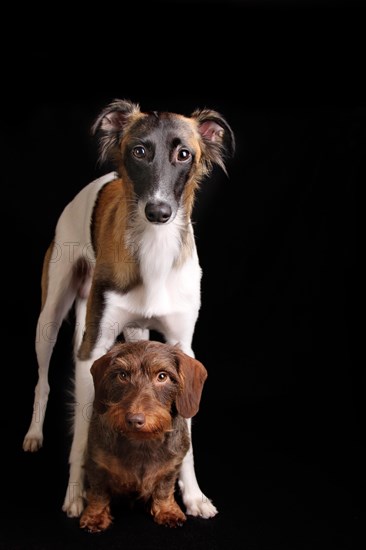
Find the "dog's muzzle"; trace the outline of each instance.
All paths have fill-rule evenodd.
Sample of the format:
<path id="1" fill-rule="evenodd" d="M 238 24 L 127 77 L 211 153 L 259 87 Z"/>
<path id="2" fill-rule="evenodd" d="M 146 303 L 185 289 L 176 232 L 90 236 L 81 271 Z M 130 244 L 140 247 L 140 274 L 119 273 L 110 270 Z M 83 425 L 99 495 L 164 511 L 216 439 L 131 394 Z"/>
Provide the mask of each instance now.
<path id="1" fill-rule="evenodd" d="M 172 214 L 172 210 L 171 206 L 167 203 L 162 201 L 156 202 L 148 202 L 145 207 L 145 215 L 148 221 L 152 223 L 156 223 L 161 224 L 166 223 L 170 219 Z"/>

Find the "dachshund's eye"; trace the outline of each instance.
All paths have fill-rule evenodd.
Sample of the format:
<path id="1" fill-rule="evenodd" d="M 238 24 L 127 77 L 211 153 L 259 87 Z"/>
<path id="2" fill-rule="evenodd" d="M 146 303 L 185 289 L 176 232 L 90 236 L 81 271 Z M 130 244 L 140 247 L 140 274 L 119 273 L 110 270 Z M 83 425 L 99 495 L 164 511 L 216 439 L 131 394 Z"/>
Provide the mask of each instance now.
<path id="1" fill-rule="evenodd" d="M 162 371 L 160 372 L 159 372 L 157 376 L 157 380 L 159 383 L 163 383 L 167 381 L 169 378 L 168 374 L 166 372 Z"/>
<path id="2" fill-rule="evenodd" d="M 141 159 L 142 159 L 146 157 L 146 150 L 144 146 L 140 145 L 136 146 L 132 149 L 133 156 L 134 155 L 136 158 Z"/>
<path id="3" fill-rule="evenodd" d="M 120 370 L 117 375 L 119 380 L 123 382 L 126 382 L 128 379 L 128 375 L 126 371 L 122 370 Z"/>
<path id="4" fill-rule="evenodd" d="M 191 159 L 191 154 L 189 150 L 185 148 L 181 148 L 177 153 L 177 160 L 180 162 L 186 162 Z"/>

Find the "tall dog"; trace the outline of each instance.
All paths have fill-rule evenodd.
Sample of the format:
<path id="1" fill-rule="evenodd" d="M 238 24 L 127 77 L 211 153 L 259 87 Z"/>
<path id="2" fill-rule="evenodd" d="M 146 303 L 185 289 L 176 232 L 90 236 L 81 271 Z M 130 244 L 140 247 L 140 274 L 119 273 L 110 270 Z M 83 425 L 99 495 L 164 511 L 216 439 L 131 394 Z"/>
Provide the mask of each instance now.
<path id="1" fill-rule="evenodd" d="M 139 105 L 127 100 L 114 100 L 99 114 L 92 128 L 93 134 L 99 134 L 100 161 L 114 161 L 117 170 L 87 184 L 66 207 L 58 220 L 54 238 L 45 255 L 42 276 L 42 304 L 37 326 L 36 352 L 38 363 L 38 380 L 35 390 L 32 422 L 22 444 L 25 451 L 37 451 L 43 444 L 43 423 L 49 394 L 48 373 L 50 359 L 60 326 L 74 303 L 76 322 L 74 345 L 75 365 L 74 388 L 75 403 L 69 477 L 63 508 L 69 517 L 79 517 L 84 507 L 84 480 L 83 465 L 89 421 L 88 411 L 94 395 L 93 383 L 90 369 L 94 361 L 110 349 L 120 334 L 128 341 L 150 338 L 149 330 L 155 330 L 162 334 L 167 344 L 178 344 L 185 353 L 193 357 L 192 340 L 200 305 L 200 289 L 201 273 L 191 221 L 195 195 L 200 183 L 216 164 L 226 172 L 225 160 L 234 153 L 235 143 L 233 131 L 220 113 L 208 109 L 196 110 L 191 117 L 165 112 L 141 112 Z M 179 483 L 187 514 L 209 518 L 217 513 L 215 506 L 200 490 L 195 474 L 192 444 L 180 469 Z M 189 433 L 192 424 L 188 418 Z"/>
<path id="2" fill-rule="evenodd" d="M 184 353 L 176 347 L 164 343 L 144 341 L 115 344 L 110 351 L 94 362 L 91 371 L 93 376 L 95 391 L 93 411 L 89 428 L 85 464 L 87 505 L 80 518 L 80 526 L 91 532 L 101 532 L 112 524 L 111 507 L 113 497 L 123 495 L 133 501 L 138 499 L 146 503 L 156 523 L 171 527 L 181 526 L 187 519 L 174 497 L 179 470 L 190 443 L 186 418 L 191 418 L 197 413 L 207 372 L 202 363 Z"/>

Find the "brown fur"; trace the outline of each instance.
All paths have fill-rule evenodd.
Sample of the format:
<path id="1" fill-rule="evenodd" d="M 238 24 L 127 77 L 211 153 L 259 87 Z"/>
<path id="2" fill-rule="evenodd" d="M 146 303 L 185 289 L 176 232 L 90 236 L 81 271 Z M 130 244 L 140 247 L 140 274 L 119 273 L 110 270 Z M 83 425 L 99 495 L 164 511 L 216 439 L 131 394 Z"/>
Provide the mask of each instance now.
<path id="1" fill-rule="evenodd" d="M 128 497 L 141 499 L 146 502 L 156 523 L 173 527 L 182 525 L 186 517 L 174 498 L 175 486 L 181 464 L 190 444 L 186 420 L 197 413 L 204 383 L 208 373 L 201 363 L 185 354 L 175 346 L 151 341 L 117 344 L 106 354 L 94 363 L 91 370 L 95 387 L 95 398 L 89 432 L 87 453 L 85 466 L 87 483 L 87 506 L 80 519 L 80 526 L 92 532 L 104 531 L 112 524 L 111 501 L 114 495 L 124 495 Z"/>

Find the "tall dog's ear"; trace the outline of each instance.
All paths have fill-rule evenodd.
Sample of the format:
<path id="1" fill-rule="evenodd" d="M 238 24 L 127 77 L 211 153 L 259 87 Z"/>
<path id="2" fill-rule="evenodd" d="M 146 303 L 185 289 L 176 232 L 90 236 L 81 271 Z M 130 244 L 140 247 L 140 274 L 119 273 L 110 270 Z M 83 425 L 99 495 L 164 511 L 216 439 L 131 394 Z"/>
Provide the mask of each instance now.
<path id="1" fill-rule="evenodd" d="M 199 132 L 205 145 L 204 153 L 208 170 L 210 170 L 213 163 L 218 164 L 227 175 L 225 164 L 226 159 L 233 156 L 235 152 L 235 137 L 231 128 L 223 116 L 219 113 L 215 111 L 207 109 L 195 110 L 192 116 L 197 122 Z"/>
<path id="2" fill-rule="evenodd" d="M 96 119 L 92 127 L 92 134 L 100 133 L 99 146 L 100 162 L 104 162 L 115 153 L 120 141 L 125 128 L 133 116 L 140 114 L 140 109 L 139 105 L 127 100 L 116 99 L 103 109 Z"/>
<path id="3" fill-rule="evenodd" d="M 181 390 L 175 401 L 177 410 L 180 415 L 186 418 L 190 418 L 197 414 L 201 398 L 204 383 L 207 377 L 207 371 L 201 362 L 179 350 L 176 350 L 176 355 L 178 362 L 178 369 L 181 380 Z"/>
<path id="4" fill-rule="evenodd" d="M 100 359 L 95 360 L 90 370 L 93 377 L 94 387 L 95 391 L 94 402 L 93 406 L 100 415 L 106 411 L 105 401 L 106 395 L 103 380 L 110 364 L 116 354 L 112 351 L 111 351 L 98 358 Z"/>

